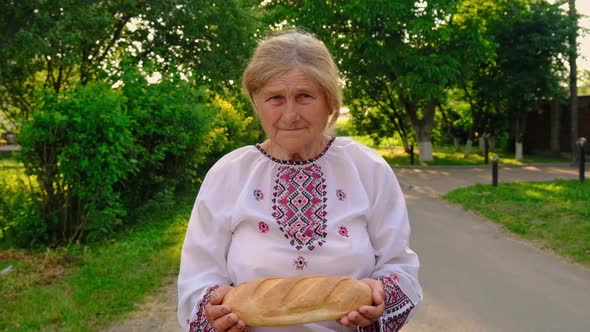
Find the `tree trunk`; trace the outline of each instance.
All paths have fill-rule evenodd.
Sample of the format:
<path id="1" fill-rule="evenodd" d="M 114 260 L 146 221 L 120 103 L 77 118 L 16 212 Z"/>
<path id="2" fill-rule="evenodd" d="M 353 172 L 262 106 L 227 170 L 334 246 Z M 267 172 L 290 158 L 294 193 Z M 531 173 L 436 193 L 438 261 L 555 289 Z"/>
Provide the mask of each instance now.
<path id="1" fill-rule="evenodd" d="M 561 125 L 560 120 L 561 112 L 559 100 L 557 98 L 551 103 L 550 120 L 550 151 L 556 155 L 560 153 L 560 129 Z"/>
<path id="2" fill-rule="evenodd" d="M 471 138 L 468 138 L 466 144 L 465 149 L 464 158 L 469 158 L 472 148 L 472 142 Z"/>
<path id="3" fill-rule="evenodd" d="M 423 116 L 420 120 L 417 113 L 417 105 L 403 98 L 404 107 L 412 123 L 415 132 L 419 150 L 419 161 L 433 161 L 431 136 L 436 106 L 439 103 L 435 100 L 431 100 L 425 103 L 423 111 Z"/>
<path id="4" fill-rule="evenodd" d="M 569 16 L 575 23 L 575 29 L 573 29 L 569 37 L 570 51 L 569 57 L 570 77 L 570 96 L 571 120 L 571 160 L 574 165 L 577 161 L 576 142 L 578 138 L 578 107 L 577 84 L 577 67 L 576 63 L 577 55 L 577 42 L 576 44 L 578 23 L 577 20 L 577 13 L 575 4 L 575 0 L 569 0 Z"/>
<path id="5" fill-rule="evenodd" d="M 517 142 L 519 141 L 515 142 L 515 160 L 519 161 L 522 160 L 523 156 L 523 146 L 522 142 Z"/>
<path id="6" fill-rule="evenodd" d="M 469 158 L 469 157 L 471 153 L 473 141 L 474 133 L 474 125 L 472 125 L 469 131 L 467 138 L 464 155 L 464 158 Z"/>
<path id="7" fill-rule="evenodd" d="M 523 157 L 523 145 L 524 137 L 526 130 L 526 123 L 527 111 L 521 111 L 516 114 L 515 119 L 516 119 L 515 124 L 515 159 L 520 161 Z"/>
<path id="8" fill-rule="evenodd" d="M 404 136 L 401 137 L 401 138 L 404 150 L 406 153 L 410 153 L 410 146 L 408 138 Z"/>

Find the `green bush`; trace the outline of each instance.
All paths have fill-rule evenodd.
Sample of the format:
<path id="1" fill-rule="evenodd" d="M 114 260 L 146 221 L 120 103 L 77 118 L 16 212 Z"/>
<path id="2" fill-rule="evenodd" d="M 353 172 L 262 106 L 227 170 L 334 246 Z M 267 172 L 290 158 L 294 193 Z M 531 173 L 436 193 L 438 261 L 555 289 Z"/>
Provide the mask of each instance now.
<path id="1" fill-rule="evenodd" d="M 120 203 L 118 193 L 113 189 L 115 184 L 126 176 L 131 169 L 127 151 L 132 148 L 132 137 L 129 129 L 129 120 L 124 111 L 125 98 L 105 84 L 91 83 L 86 86 L 80 86 L 69 92 L 58 95 L 49 93 L 43 96 L 41 107 L 33 115 L 31 121 L 23 126 L 20 138 L 22 146 L 21 157 L 28 175 L 32 175 L 38 183 L 39 198 L 36 202 L 39 217 L 47 233 L 34 235 L 32 242 L 48 242 L 56 244 L 78 241 L 110 232 L 114 226 L 120 223 L 125 211 Z M 15 227 L 23 229 L 34 227 L 34 220 L 24 221 Z"/>
<path id="2" fill-rule="evenodd" d="M 216 94 L 211 100 L 211 104 L 215 112 L 211 125 L 211 129 L 206 135 L 202 143 L 199 147 L 198 153 L 192 168 L 193 172 L 193 178 L 196 179 L 203 177 L 207 170 L 221 157 L 231 151 L 239 147 L 249 144 L 253 144 L 258 138 L 258 134 L 255 129 L 256 124 L 252 116 L 246 116 L 239 108 L 240 102 L 234 99 L 227 100 Z"/>
<path id="3" fill-rule="evenodd" d="M 344 136 L 348 137 L 356 135 L 356 129 L 355 129 L 353 121 L 348 119 L 338 119 L 338 120 L 335 125 L 335 132 L 337 136 Z"/>
<path id="4" fill-rule="evenodd" d="M 25 190 L 26 186 L 22 178 L 17 175 L 13 174 L 12 170 L 2 170 L 0 180 L 0 238 L 4 245 L 12 246 L 25 247 L 35 246 L 39 242 L 47 242 L 47 236 L 46 228 L 39 216 L 39 211 L 34 203 L 34 197 Z"/>
<path id="5" fill-rule="evenodd" d="M 194 87 L 188 82 L 178 79 L 166 79 L 157 84 L 149 84 L 143 76 L 131 70 L 123 78 L 122 92 L 127 98 L 128 114 L 131 120 L 131 130 L 134 140 L 130 158 L 134 165 L 134 172 L 122 179 L 117 186 L 127 210 L 133 211 L 141 208 L 153 200 L 163 203 L 173 198 L 171 194 L 180 182 L 187 181 L 187 170 L 197 156 L 204 137 L 209 130 L 211 119 L 214 115 L 214 108 L 206 103 L 204 93 Z"/>
<path id="6" fill-rule="evenodd" d="M 160 207 L 171 206 L 179 186 L 191 190 L 208 169 L 223 155 L 240 146 L 253 143 L 258 137 L 253 118 L 245 115 L 246 100 L 230 93 L 224 97 L 210 93 L 176 77 L 169 77 L 156 84 L 149 84 L 137 69 L 129 69 L 120 78 L 122 88 L 114 88 L 109 84 L 96 82 L 59 95 L 48 93 L 41 98 L 40 108 L 34 113 L 30 123 L 23 127 L 20 140 L 23 147 L 21 157 L 28 175 L 37 182 L 34 192 L 17 199 L 2 202 L 1 212 L 10 211 L 0 223 L 3 233 L 12 235 L 20 246 L 39 244 L 57 245 L 105 237 L 119 225 L 134 220 L 137 213 L 154 204 Z"/>

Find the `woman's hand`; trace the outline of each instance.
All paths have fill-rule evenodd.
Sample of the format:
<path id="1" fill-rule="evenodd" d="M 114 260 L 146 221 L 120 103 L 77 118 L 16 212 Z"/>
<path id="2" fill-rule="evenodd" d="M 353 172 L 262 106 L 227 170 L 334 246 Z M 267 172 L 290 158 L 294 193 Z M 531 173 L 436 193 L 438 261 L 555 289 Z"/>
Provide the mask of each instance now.
<path id="1" fill-rule="evenodd" d="M 384 289 L 382 284 L 378 280 L 368 278 L 360 280 L 360 281 L 368 285 L 372 290 L 373 306 L 363 306 L 357 311 L 352 311 L 337 321 L 341 324 L 349 328 L 364 327 L 372 325 L 383 314 L 385 306 L 384 301 Z"/>
<path id="2" fill-rule="evenodd" d="M 218 332 L 229 332 L 246 331 L 246 324 L 234 313 L 231 312 L 231 307 L 222 304 L 225 294 L 229 292 L 233 287 L 226 285 L 222 285 L 216 289 L 208 304 L 205 307 L 205 315 L 210 325 Z"/>

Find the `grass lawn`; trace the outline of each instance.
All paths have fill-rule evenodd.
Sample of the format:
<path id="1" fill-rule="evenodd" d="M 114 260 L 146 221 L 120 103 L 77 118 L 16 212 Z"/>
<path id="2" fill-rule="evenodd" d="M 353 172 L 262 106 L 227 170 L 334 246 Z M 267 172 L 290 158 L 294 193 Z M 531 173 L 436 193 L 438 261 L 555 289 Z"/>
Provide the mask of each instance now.
<path id="1" fill-rule="evenodd" d="M 556 180 L 551 182 L 503 183 L 496 187 L 488 185 L 479 185 L 455 190 L 442 197 L 449 201 L 460 204 L 467 210 L 472 210 L 489 219 L 502 225 L 509 230 L 541 247 L 549 249 L 559 254 L 590 268 L 590 182 L 586 181 L 582 183 L 576 180 Z"/>
<path id="2" fill-rule="evenodd" d="M 429 162 L 423 162 L 419 161 L 419 151 L 415 149 L 414 161 L 416 166 L 433 166 L 446 165 L 450 166 L 469 165 L 484 165 L 485 157 L 483 153 L 479 153 L 478 146 L 473 145 L 472 152 L 468 158 L 464 158 L 464 146 L 461 147 L 461 151 L 456 151 L 453 146 L 435 146 L 433 153 L 433 161 Z M 368 136 L 353 136 L 351 138 L 377 150 L 387 161 L 392 166 L 411 166 L 409 154 L 405 153 L 402 146 L 390 139 L 383 141 L 380 145 L 376 145 Z M 522 160 L 518 161 L 514 158 L 514 154 L 496 151 L 497 152 L 490 151 L 488 155 L 490 165 L 495 154 L 500 158 L 499 164 L 510 165 L 522 165 L 534 163 L 568 163 L 569 159 L 565 158 L 525 155 Z"/>
<path id="3" fill-rule="evenodd" d="M 194 200 L 194 194 L 188 194 L 178 198 L 174 208 L 150 211 L 135 226 L 100 243 L 84 245 L 73 245 L 67 248 L 32 251 L 12 249 L 0 249 L 0 271 L 11 266 L 12 272 L 0 276 L 0 331 L 97 331 L 111 323 L 122 315 L 135 309 L 135 305 L 142 303 L 145 297 L 163 285 L 165 279 L 178 273 L 180 250 L 186 226 Z M 0 168 L 0 178 L 10 174 L 17 177 L 19 169 Z"/>

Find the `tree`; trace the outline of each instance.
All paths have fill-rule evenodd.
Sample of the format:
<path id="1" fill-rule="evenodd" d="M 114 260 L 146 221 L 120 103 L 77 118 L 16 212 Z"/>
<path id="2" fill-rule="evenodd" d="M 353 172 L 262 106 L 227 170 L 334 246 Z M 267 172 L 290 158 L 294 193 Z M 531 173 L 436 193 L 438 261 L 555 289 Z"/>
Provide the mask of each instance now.
<path id="1" fill-rule="evenodd" d="M 250 2 L 245 0 L 233 0 L 220 2 L 179 0 L 173 1 L 149 1 L 145 0 L 123 1 L 106 0 L 100 1 L 52 0 L 39 2 L 23 1 L 11 1 L 0 4 L 0 23 L 4 32 L 0 39 L 0 110 L 15 123 L 26 121 L 37 107 L 34 94 L 69 90 L 78 83 L 85 84 L 93 80 L 107 80 L 122 69 L 120 61 L 129 58 L 149 76 L 156 72 L 162 75 L 174 75 L 179 71 L 200 85 L 207 85 L 220 91 L 226 88 L 233 89 L 253 45 L 253 34 L 255 23 L 250 10 Z"/>
<path id="2" fill-rule="evenodd" d="M 567 37 L 571 27 L 571 22 L 559 7 L 540 0 L 524 0 L 505 2 L 475 2 L 464 0 L 463 5 L 469 5 L 462 15 L 462 20 L 476 20 L 468 31 L 479 31 L 477 37 L 482 39 L 486 55 L 478 58 L 473 62 L 465 62 L 467 71 L 462 82 L 463 89 L 471 105 L 473 123 L 470 139 L 476 131 L 491 133 L 499 127 L 503 131 L 508 125 L 511 141 L 520 144 L 526 132 L 526 122 L 527 112 L 538 108 L 540 104 L 558 95 L 564 76 L 564 66 L 563 59 L 568 50 Z M 473 14 L 474 12 L 482 14 L 483 19 Z"/>
<path id="3" fill-rule="evenodd" d="M 517 144 L 521 144 L 526 133 L 526 120 L 527 112 L 538 108 L 541 103 L 546 101 L 558 94 L 559 86 L 565 75 L 565 68 L 562 60 L 568 51 L 567 36 L 570 30 L 570 22 L 566 14 L 562 12 L 557 5 L 552 5 L 544 1 L 510 2 L 507 13 L 511 15 L 495 26 L 495 39 L 499 46 L 497 51 L 495 79 L 501 84 L 501 100 L 510 117 L 511 131 L 511 137 Z"/>
<path id="4" fill-rule="evenodd" d="M 231 146 L 228 135 L 242 143 L 247 141 L 250 119 L 239 110 L 222 103 L 223 98 L 234 98 L 241 71 L 252 48 L 255 23 L 251 10 L 252 0 L 207 1 L 176 0 L 172 1 L 118 0 L 88 1 L 66 0 L 4 2 L 0 4 L 0 24 L 5 32 L 0 37 L 0 111 L 21 127 L 22 156 L 28 174 L 34 175 L 39 184 L 39 191 L 30 194 L 38 209 L 35 220 L 26 220 L 22 225 L 31 229 L 40 226 L 33 239 L 58 244 L 83 240 L 111 231 L 129 211 L 159 196 L 170 196 L 189 171 L 195 175 L 194 165 L 210 164 L 210 157 Z M 216 146 L 203 146 L 211 136 L 224 141 Z M 221 126 L 208 132 L 212 123 Z"/>
<path id="5" fill-rule="evenodd" d="M 576 153 L 577 149 L 578 130 L 579 122 L 578 102 L 577 79 L 577 30 L 578 22 L 575 0 L 569 0 L 569 16 L 573 23 L 574 28 L 570 30 L 569 36 L 569 52 L 570 80 L 569 84 L 570 88 L 571 133 L 571 159 L 572 163 L 576 163 L 578 158 Z"/>
<path id="6" fill-rule="evenodd" d="M 407 151 L 412 128 L 420 147 L 420 159 L 432 160 L 431 134 L 435 111 L 445 94 L 445 88 L 451 86 L 456 78 L 460 64 L 449 49 L 449 18 L 455 9 L 455 1 L 415 1 L 411 0 L 397 1 L 295 1 L 277 0 L 268 2 L 265 7 L 270 13 L 271 23 L 283 22 L 312 31 L 330 47 L 339 64 L 346 83 L 347 96 L 355 101 L 350 103 L 352 115 L 358 119 L 369 117 L 358 124 L 369 124 L 368 130 L 392 128 L 401 136 Z M 387 125 L 375 126 L 379 122 L 387 122 Z"/>

